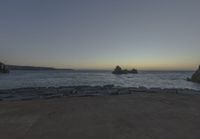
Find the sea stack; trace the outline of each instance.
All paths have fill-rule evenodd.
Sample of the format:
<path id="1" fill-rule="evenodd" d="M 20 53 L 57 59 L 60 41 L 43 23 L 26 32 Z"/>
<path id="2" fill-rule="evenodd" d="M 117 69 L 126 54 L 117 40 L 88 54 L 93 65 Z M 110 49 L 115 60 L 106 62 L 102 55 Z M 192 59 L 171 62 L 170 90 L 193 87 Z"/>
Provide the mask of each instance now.
<path id="1" fill-rule="evenodd" d="M 4 64 L 0 62 L 0 73 L 9 73 L 8 67 Z"/>
<path id="2" fill-rule="evenodd" d="M 200 83 L 200 65 L 196 72 L 192 75 L 191 80 L 193 82 L 195 82 Z"/>
<path id="3" fill-rule="evenodd" d="M 133 69 L 129 71 L 130 70 L 125 69 L 123 70 L 120 66 L 116 66 L 116 67 L 112 73 L 115 74 L 129 74 L 129 73 L 133 74 L 137 74 L 139 72 L 135 69 Z"/>

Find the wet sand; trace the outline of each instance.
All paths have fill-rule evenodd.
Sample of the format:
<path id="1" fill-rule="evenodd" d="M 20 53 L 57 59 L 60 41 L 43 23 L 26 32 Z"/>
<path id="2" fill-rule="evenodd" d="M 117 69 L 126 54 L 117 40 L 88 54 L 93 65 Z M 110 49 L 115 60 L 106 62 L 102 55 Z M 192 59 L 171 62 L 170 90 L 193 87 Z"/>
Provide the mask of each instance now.
<path id="1" fill-rule="evenodd" d="M 200 139 L 200 95 L 175 94 L 161 93 L 140 93 L 142 92 L 132 94 L 107 96 L 79 97 L 71 97 L 57 98 L 46 100 L 12 101 L 14 102 L 6 101 L 0 102 L 0 139 Z"/>

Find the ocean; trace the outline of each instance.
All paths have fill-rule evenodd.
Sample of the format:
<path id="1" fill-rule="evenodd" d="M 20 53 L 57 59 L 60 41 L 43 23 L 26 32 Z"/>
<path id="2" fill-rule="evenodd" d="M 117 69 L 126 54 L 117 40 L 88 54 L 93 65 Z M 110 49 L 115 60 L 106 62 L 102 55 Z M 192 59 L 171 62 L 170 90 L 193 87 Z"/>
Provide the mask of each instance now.
<path id="1" fill-rule="evenodd" d="M 197 90 L 200 90 L 200 84 L 190 82 L 186 81 L 186 78 L 191 76 L 194 73 L 191 71 L 140 71 L 139 74 L 114 75 L 109 71 L 79 71 L 57 70 L 41 70 L 37 71 L 25 70 L 14 70 L 7 74 L 0 74 L 0 89 L 12 89 L 16 88 L 35 87 L 44 87 L 75 86 L 84 85 L 97 86 L 101 86 L 105 85 L 112 84 L 116 86 L 129 87 L 138 87 L 143 86 L 149 88 L 159 87 L 160 88 L 185 88 Z"/>

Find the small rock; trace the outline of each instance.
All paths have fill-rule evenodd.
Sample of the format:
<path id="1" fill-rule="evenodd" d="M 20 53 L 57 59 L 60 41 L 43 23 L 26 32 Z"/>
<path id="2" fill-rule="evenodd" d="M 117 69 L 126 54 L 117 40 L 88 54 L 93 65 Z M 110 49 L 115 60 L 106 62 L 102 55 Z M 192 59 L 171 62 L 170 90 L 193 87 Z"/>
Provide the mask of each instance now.
<path id="1" fill-rule="evenodd" d="M 163 92 L 175 94 L 179 93 L 178 92 L 178 90 L 176 89 L 164 89 Z"/>
<path id="2" fill-rule="evenodd" d="M 71 93 L 72 95 L 72 93 L 74 89 L 75 88 L 59 88 L 58 91 L 58 93 L 64 95 L 65 96 L 69 96 Z"/>
<path id="3" fill-rule="evenodd" d="M 105 85 L 102 87 L 107 88 L 113 88 L 115 86 L 111 84 L 112 85 Z"/>
<path id="4" fill-rule="evenodd" d="M 147 92 L 149 90 L 145 87 L 141 86 L 137 89 L 137 92 Z"/>
<path id="5" fill-rule="evenodd" d="M 62 96 L 58 94 L 54 94 L 56 95 L 52 95 L 44 97 L 46 99 L 47 99 L 60 98 Z"/>
<path id="6" fill-rule="evenodd" d="M 124 89 L 120 89 L 118 92 L 118 94 L 131 94 L 131 91 L 127 88 L 122 88 Z"/>
<path id="7" fill-rule="evenodd" d="M 148 93 L 158 93 L 162 92 L 162 89 L 160 88 L 150 88 L 148 91 Z"/>

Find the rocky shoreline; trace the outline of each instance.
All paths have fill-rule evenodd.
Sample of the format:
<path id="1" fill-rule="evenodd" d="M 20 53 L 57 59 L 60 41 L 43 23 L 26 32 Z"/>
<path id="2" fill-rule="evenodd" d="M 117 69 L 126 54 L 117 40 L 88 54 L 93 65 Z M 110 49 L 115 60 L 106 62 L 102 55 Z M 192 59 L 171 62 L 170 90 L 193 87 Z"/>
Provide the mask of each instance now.
<path id="1" fill-rule="evenodd" d="M 73 86 L 53 87 L 37 87 L 23 88 L 4 90 L 0 90 L 0 101 L 12 101 L 27 100 L 44 99 L 48 99 L 66 97 L 74 97 L 72 96 L 79 97 L 95 96 L 110 95 L 121 95 L 125 94 L 144 93 L 161 93 L 182 94 L 193 94 L 199 95 L 200 91 L 189 89 L 185 89 L 165 88 L 167 89 L 155 88 L 135 87 L 122 87 L 111 85 L 107 85 L 103 86 Z"/>
<path id="2" fill-rule="evenodd" d="M 9 73 L 9 70 L 7 66 L 1 62 L 0 63 L 0 73 Z"/>
<path id="3" fill-rule="evenodd" d="M 200 65 L 198 68 L 192 76 L 190 80 L 189 78 L 189 81 L 196 82 L 196 83 L 200 83 Z"/>

